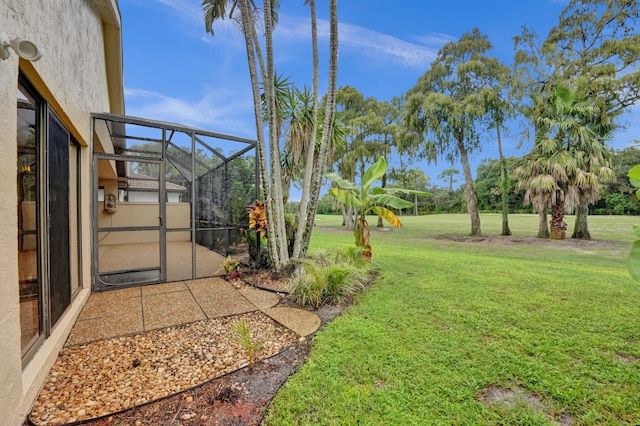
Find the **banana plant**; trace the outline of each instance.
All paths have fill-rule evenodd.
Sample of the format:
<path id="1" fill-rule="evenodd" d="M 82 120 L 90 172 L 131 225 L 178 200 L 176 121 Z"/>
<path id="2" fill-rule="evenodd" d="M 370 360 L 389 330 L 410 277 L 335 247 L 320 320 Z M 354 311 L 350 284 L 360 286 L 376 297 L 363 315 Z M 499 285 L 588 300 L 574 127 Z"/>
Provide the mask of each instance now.
<path id="1" fill-rule="evenodd" d="M 328 173 L 324 176 L 336 185 L 330 189 L 329 194 L 338 201 L 349 207 L 357 208 L 357 216 L 354 234 L 356 246 L 363 247 L 365 256 L 370 262 L 371 258 L 370 233 L 369 225 L 366 219 L 367 214 L 373 213 L 385 220 L 396 228 L 402 228 L 402 223 L 395 213 L 387 208 L 400 209 L 413 207 L 413 203 L 398 197 L 394 194 L 413 194 L 425 196 L 431 196 L 426 192 L 397 188 L 390 188 L 372 187 L 373 183 L 380 179 L 386 172 L 388 165 L 384 157 L 381 157 L 365 171 L 361 179 L 359 188 L 355 183 L 340 177 L 337 173 Z"/>
<path id="2" fill-rule="evenodd" d="M 630 274 L 636 281 L 640 281 L 640 239 L 638 239 L 633 244 L 628 257 L 628 269 Z M 638 188 L 636 192 L 636 196 L 640 201 L 640 165 L 636 165 L 630 169 L 627 175 L 633 188 Z M 633 233 L 638 237 L 640 237 L 640 225 L 633 225 Z"/>

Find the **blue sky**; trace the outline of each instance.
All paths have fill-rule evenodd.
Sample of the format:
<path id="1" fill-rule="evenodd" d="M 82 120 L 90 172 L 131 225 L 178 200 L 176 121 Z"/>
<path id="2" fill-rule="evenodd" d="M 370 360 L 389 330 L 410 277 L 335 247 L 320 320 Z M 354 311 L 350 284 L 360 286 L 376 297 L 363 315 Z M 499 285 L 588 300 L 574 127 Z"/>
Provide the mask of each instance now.
<path id="1" fill-rule="evenodd" d="M 126 111 L 130 115 L 173 122 L 255 139 L 252 99 L 243 38 L 230 20 L 216 22 L 214 37 L 206 33 L 199 0 L 120 0 L 119 5 L 122 13 Z M 340 55 L 338 73 L 338 87 L 348 85 L 355 87 L 365 96 L 385 100 L 401 95 L 412 87 L 429 66 L 442 46 L 477 26 L 494 44 L 494 54 L 508 64 L 513 56 L 512 39 L 524 24 L 544 36 L 556 22 L 567 0 L 458 0 L 452 1 L 416 0 L 394 3 L 378 0 L 340 0 L 339 5 Z M 303 0 L 291 1 L 281 1 L 280 20 L 274 36 L 276 68 L 299 86 L 310 85 L 312 80 L 309 14 Z M 326 91 L 328 31 L 328 1 L 318 1 L 320 52 L 320 91 Z M 611 144 L 619 148 L 627 146 L 632 139 L 640 139 L 640 108 L 635 107 L 635 113 L 623 116 L 628 128 L 618 132 Z M 436 177 L 450 165 L 443 158 L 435 164 L 416 163 L 412 166 L 422 168 L 434 184 L 445 185 Z M 505 155 L 524 155 L 530 144 L 518 149 L 519 133 L 515 129 L 504 137 Z M 488 139 L 483 150 L 471 155 L 473 173 L 482 159 L 498 157 L 495 141 Z"/>

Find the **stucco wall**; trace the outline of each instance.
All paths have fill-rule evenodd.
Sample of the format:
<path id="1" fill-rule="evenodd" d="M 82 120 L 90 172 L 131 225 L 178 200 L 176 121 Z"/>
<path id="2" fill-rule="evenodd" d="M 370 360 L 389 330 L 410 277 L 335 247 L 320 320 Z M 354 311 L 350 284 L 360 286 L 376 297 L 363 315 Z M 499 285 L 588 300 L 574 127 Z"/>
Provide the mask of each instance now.
<path id="1" fill-rule="evenodd" d="M 29 364 L 23 370 L 21 362 L 17 257 L 16 156 L 16 92 L 19 69 L 23 72 L 79 142 L 86 146 L 90 141 L 90 112 L 107 112 L 111 111 L 103 37 L 103 18 L 92 5 L 102 3 L 102 10 L 117 10 L 117 5 L 111 0 L 74 0 L 72 6 L 68 0 L 0 0 L 0 29 L 11 38 L 18 37 L 34 41 L 46 53 L 40 61 L 32 63 L 19 59 L 13 50 L 10 59 L 0 61 L 0 184 L 0 342 L 0 409 L 2 424 L 13 425 L 21 424 L 49 369 L 54 361 L 86 299 L 90 288 L 90 218 L 89 211 L 90 191 L 90 154 L 87 148 L 81 149 L 82 167 L 81 181 L 82 205 L 83 288 Z"/>
<path id="2" fill-rule="evenodd" d="M 118 203 L 116 212 L 109 213 L 104 210 L 104 202 L 98 202 L 98 226 L 102 228 L 117 227 L 158 226 L 159 204 L 123 202 Z M 157 242 L 158 233 L 136 232 L 112 232 L 98 237 L 100 245 Z M 190 228 L 190 203 L 173 203 L 166 205 L 166 223 L 168 228 Z M 189 241 L 190 233 L 184 233 L 168 232 L 166 241 Z"/>

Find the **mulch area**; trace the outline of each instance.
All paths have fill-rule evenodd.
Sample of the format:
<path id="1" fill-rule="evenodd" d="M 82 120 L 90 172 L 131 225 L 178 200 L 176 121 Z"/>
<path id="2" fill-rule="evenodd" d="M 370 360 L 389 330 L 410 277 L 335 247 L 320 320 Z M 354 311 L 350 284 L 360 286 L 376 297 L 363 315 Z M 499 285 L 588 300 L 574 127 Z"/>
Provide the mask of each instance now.
<path id="1" fill-rule="evenodd" d="M 280 279 L 272 274 L 271 272 L 259 272 L 261 273 L 249 274 L 243 274 L 242 279 L 249 284 L 257 288 L 274 292 L 281 294 L 288 294 L 292 291 L 290 281 L 286 279 Z"/>
<path id="2" fill-rule="evenodd" d="M 244 368 L 177 395 L 132 409 L 122 413 L 85 423 L 94 426 L 185 425 L 256 425 L 260 423 L 267 410 L 270 401 L 289 376 L 294 373 L 303 362 L 309 350 L 309 343 L 302 342 L 286 349 L 273 357 L 257 362 L 251 370 Z"/>

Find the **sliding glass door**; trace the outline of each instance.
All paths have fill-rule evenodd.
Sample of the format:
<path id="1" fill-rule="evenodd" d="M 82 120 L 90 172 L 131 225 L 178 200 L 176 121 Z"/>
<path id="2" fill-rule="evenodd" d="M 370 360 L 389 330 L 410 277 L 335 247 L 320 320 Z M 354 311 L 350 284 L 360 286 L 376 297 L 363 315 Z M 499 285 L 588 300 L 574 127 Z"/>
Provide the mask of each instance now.
<path id="1" fill-rule="evenodd" d="M 41 98 L 22 78 L 17 91 L 17 202 L 18 224 L 18 256 L 21 336 L 23 363 L 26 364 L 41 342 L 46 338 L 70 304 L 74 293 L 80 286 L 78 252 L 80 245 L 79 211 L 80 149 L 73 141 L 69 132 Z M 76 220 L 74 227 L 71 222 L 71 216 Z"/>

